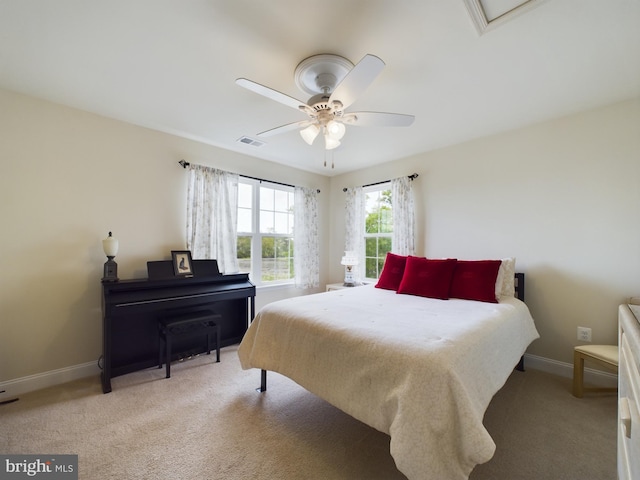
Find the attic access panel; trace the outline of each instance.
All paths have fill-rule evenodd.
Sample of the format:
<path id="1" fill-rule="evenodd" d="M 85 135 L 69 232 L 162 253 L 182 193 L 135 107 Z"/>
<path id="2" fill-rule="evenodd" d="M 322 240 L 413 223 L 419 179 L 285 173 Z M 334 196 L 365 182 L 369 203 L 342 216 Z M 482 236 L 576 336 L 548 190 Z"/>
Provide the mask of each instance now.
<path id="1" fill-rule="evenodd" d="M 487 31 L 528 11 L 538 6 L 548 0 L 464 0 L 466 6 L 473 22 L 480 36 Z"/>

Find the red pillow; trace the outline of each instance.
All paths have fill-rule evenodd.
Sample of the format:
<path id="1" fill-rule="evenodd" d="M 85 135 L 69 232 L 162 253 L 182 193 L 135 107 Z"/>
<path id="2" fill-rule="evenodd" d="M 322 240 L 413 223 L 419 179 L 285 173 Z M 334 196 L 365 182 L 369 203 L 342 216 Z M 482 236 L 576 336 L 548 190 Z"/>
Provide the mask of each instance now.
<path id="1" fill-rule="evenodd" d="M 430 259 L 418 257 L 408 256 L 406 263 L 404 275 L 397 291 L 400 294 L 408 294 L 446 300 L 449 296 L 451 281 L 457 260 L 455 259 Z"/>
<path id="2" fill-rule="evenodd" d="M 501 260 L 487 260 L 467 261 L 459 260 L 454 271 L 452 283 L 451 284 L 450 297 L 494 303 L 498 303 L 496 297 L 495 288 L 496 280 L 501 263 Z"/>
<path id="3" fill-rule="evenodd" d="M 388 252 L 386 256 L 382 272 L 375 287 L 385 289 L 397 291 L 404 274 L 407 257 L 398 255 Z"/>

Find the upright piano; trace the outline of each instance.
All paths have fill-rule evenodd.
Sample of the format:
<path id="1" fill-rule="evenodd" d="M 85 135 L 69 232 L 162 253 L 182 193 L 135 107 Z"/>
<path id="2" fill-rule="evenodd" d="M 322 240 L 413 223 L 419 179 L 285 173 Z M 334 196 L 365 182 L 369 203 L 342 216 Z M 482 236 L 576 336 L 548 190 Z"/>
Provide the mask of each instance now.
<path id="1" fill-rule="evenodd" d="M 255 313 L 255 286 L 249 281 L 248 274 L 219 274 L 216 260 L 193 260 L 193 277 L 174 277 L 172 261 L 148 262 L 148 278 L 103 282 L 103 348 L 101 381 L 104 394 L 112 391 L 111 378 L 158 365 L 159 343 L 158 321 L 165 316 L 199 310 L 209 310 L 221 315 L 220 326 L 220 347 L 239 343 Z M 206 351 L 206 336 L 187 338 L 176 341 L 173 347 L 174 359 L 189 355 L 198 354 Z"/>

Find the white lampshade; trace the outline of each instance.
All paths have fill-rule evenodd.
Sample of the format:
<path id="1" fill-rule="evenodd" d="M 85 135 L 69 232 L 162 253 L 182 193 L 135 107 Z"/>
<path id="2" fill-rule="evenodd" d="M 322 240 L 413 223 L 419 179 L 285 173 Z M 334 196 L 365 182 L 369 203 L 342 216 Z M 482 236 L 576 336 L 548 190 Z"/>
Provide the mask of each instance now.
<path id="1" fill-rule="evenodd" d="M 324 135 L 325 141 L 325 149 L 328 150 L 334 149 L 340 145 L 340 141 L 331 137 L 330 135 L 326 134 Z"/>
<path id="2" fill-rule="evenodd" d="M 326 124 L 327 133 L 332 139 L 339 140 L 343 137 L 346 131 L 346 127 L 343 123 L 332 120 Z"/>
<path id="3" fill-rule="evenodd" d="M 300 133 L 305 142 L 311 145 L 319 133 L 320 129 L 317 124 L 313 124 L 300 131 Z"/>
<path id="4" fill-rule="evenodd" d="M 358 265 L 358 258 L 355 251 L 345 251 L 345 255 L 342 257 L 341 261 L 341 265 L 349 266 L 353 266 Z"/>
<path id="5" fill-rule="evenodd" d="M 102 241 L 103 247 L 104 252 L 107 257 L 114 257 L 117 255 L 119 243 L 117 239 L 112 236 L 112 232 L 109 232 L 108 237 Z"/>

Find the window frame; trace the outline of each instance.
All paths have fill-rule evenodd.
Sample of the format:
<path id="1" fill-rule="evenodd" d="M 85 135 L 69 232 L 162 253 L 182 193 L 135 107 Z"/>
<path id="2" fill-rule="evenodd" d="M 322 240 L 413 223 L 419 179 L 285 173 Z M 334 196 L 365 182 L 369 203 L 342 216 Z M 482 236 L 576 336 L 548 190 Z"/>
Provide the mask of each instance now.
<path id="1" fill-rule="evenodd" d="M 374 282 L 378 280 L 383 267 L 386 251 L 380 257 L 379 250 L 379 238 L 389 238 L 389 252 L 393 247 L 393 199 L 391 196 L 391 189 L 392 191 L 391 181 L 381 183 L 363 187 L 364 202 L 364 220 L 365 224 L 363 229 L 364 233 L 364 238 L 363 245 L 364 249 L 363 256 L 364 262 L 362 275 L 363 281 Z M 390 192 L 391 204 L 391 217 L 390 219 L 391 231 L 385 232 L 368 233 L 366 225 L 368 215 L 367 208 L 367 196 L 373 192 L 383 192 L 388 190 Z M 367 276 L 368 271 L 367 266 L 367 258 L 376 258 L 376 263 L 377 277 L 371 277 Z M 376 237 L 376 257 L 371 257 L 367 256 L 367 239 Z"/>
<path id="2" fill-rule="evenodd" d="M 249 276 L 252 283 L 258 287 L 293 285 L 295 281 L 294 276 L 293 263 L 294 259 L 293 255 L 294 251 L 293 246 L 294 239 L 293 226 L 294 193 L 295 187 L 240 176 L 238 183 L 251 186 L 252 191 L 251 206 L 251 232 L 242 231 L 238 228 L 236 235 L 236 243 L 240 237 L 251 237 L 250 265 Z M 290 233 L 261 232 L 261 188 L 267 188 L 273 190 L 285 192 L 291 196 L 290 227 Z M 290 278 L 268 281 L 263 280 L 263 265 L 262 249 L 264 237 L 283 238 L 289 239 L 289 252 Z M 238 200 L 238 210 L 244 208 Z M 273 212 L 278 213 L 274 206 Z M 247 273 L 245 269 L 240 271 Z"/>

